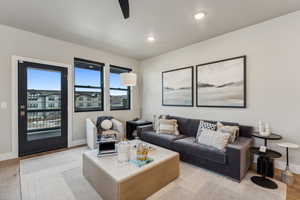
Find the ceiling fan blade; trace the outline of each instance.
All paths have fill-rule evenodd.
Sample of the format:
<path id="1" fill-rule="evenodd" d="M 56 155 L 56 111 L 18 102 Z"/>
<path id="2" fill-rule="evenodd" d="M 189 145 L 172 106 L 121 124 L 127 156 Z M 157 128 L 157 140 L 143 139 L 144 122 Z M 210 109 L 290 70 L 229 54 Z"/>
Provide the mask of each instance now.
<path id="1" fill-rule="evenodd" d="M 119 2 L 123 15 L 125 19 L 129 18 L 130 11 L 129 6 L 129 0 L 119 0 Z"/>

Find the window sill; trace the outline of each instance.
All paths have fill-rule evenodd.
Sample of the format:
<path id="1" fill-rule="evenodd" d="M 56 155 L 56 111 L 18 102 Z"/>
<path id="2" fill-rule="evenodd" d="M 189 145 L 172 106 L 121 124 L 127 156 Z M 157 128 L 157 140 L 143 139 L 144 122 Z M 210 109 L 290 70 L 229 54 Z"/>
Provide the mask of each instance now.
<path id="1" fill-rule="evenodd" d="M 101 112 L 105 111 L 102 109 L 100 110 L 76 110 L 73 112 L 77 113 L 88 112 Z"/>
<path id="2" fill-rule="evenodd" d="M 128 110 L 128 111 L 132 109 L 129 108 L 118 108 L 114 109 L 110 109 L 110 111 L 123 111 Z"/>

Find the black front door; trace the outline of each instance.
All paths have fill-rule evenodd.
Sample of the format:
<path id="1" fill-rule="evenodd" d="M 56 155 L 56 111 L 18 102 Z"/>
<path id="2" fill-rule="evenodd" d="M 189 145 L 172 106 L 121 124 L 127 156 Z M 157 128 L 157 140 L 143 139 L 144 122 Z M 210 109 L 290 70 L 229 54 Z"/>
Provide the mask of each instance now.
<path id="1" fill-rule="evenodd" d="M 18 116 L 19 124 L 19 156 L 23 156 L 46 151 L 67 147 L 67 106 L 67 68 L 36 63 L 28 62 L 19 62 L 18 67 L 18 110 L 19 118 Z"/>

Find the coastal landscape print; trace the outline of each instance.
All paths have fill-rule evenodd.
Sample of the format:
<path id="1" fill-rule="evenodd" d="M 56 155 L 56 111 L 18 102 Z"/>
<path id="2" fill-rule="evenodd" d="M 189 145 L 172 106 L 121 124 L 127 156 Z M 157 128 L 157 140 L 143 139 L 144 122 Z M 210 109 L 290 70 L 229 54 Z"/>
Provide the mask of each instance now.
<path id="1" fill-rule="evenodd" d="M 183 68 L 170 71 L 167 71 L 162 73 L 163 89 L 163 95 L 162 104 L 166 106 L 193 106 L 193 67 L 186 67 L 188 68 Z"/>
<path id="2" fill-rule="evenodd" d="M 245 82 L 244 78 L 245 68 L 245 62 L 246 56 L 236 58 L 200 65 L 197 66 L 197 106 L 210 107 L 230 107 L 245 108 Z"/>

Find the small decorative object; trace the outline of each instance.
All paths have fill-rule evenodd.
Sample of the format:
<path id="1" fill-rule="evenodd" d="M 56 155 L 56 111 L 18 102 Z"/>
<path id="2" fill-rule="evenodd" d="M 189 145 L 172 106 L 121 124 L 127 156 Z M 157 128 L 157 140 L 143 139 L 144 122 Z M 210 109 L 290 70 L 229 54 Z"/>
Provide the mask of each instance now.
<path id="1" fill-rule="evenodd" d="M 286 159 L 287 159 L 286 163 L 286 167 L 285 171 L 282 171 L 281 176 L 281 181 L 287 184 L 288 185 L 293 185 L 294 181 L 294 176 L 290 169 L 289 168 L 289 148 L 296 149 L 300 147 L 299 145 L 291 143 L 278 143 L 279 146 L 282 147 L 286 148 Z"/>
<path id="2" fill-rule="evenodd" d="M 258 132 L 260 133 L 264 132 L 264 128 L 263 123 L 260 119 L 259 121 L 258 124 Z"/>
<path id="3" fill-rule="evenodd" d="M 267 136 L 270 136 L 271 134 L 271 132 L 269 123 L 266 123 L 265 126 L 265 134 L 263 135 Z"/>
<path id="4" fill-rule="evenodd" d="M 265 132 L 261 132 L 260 135 L 264 137 L 266 137 L 270 136 L 270 132 L 269 132 L 263 131 Z"/>
<path id="5" fill-rule="evenodd" d="M 200 107 L 217 107 L 240 108 L 246 108 L 246 56 L 241 56 L 239 57 L 231 58 L 223 60 L 197 65 L 196 70 L 196 80 L 197 86 L 196 90 L 197 106 Z"/>
<path id="6" fill-rule="evenodd" d="M 137 156 L 136 146 L 137 147 L 135 140 L 134 142 L 131 142 L 130 149 L 130 160 L 135 160 Z"/>
<path id="7" fill-rule="evenodd" d="M 271 132 L 269 123 L 265 123 L 265 124 L 260 120 L 258 124 L 258 126 L 259 134 L 264 137 L 267 137 L 271 135 Z"/>
<path id="8" fill-rule="evenodd" d="M 141 167 L 147 164 L 152 162 L 154 159 L 149 157 L 147 157 L 147 159 L 143 161 L 134 159 L 135 160 L 131 160 L 129 161 L 138 167 Z"/>
<path id="9" fill-rule="evenodd" d="M 122 85 L 127 86 L 136 86 L 137 79 L 137 75 L 136 74 L 132 72 L 127 72 L 129 73 L 122 73 L 120 74 L 121 80 Z"/>
<path id="10" fill-rule="evenodd" d="M 147 156 L 149 151 L 149 149 L 148 145 L 141 143 L 139 143 L 137 147 L 137 160 L 143 161 L 147 160 Z"/>
<path id="11" fill-rule="evenodd" d="M 130 157 L 130 146 L 129 142 L 125 141 L 123 141 L 119 143 L 118 146 L 118 161 L 122 163 L 124 162 L 128 162 Z"/>
<path id="12" fill-rule="evenodd" d="M 267 147 L 265 146 L 260 146 L 259 151 L 265 153 L 266 153 L 267 149 Z"/>
<path id="13" fill-rule="evenodd" d="M 153 129 L 156 130 L 157 126 L 157 115 L 153 115 Z"/>
<path id="14" fill-rule="evenodd" d="M 186 68 L 182 68 L 168 71 L 162 72 L 162 105 L 165 106 L 187 106 L 192 107 L 193 105 L 193 76 L 194 68 L 192 67 L 184 67 Z"/>

